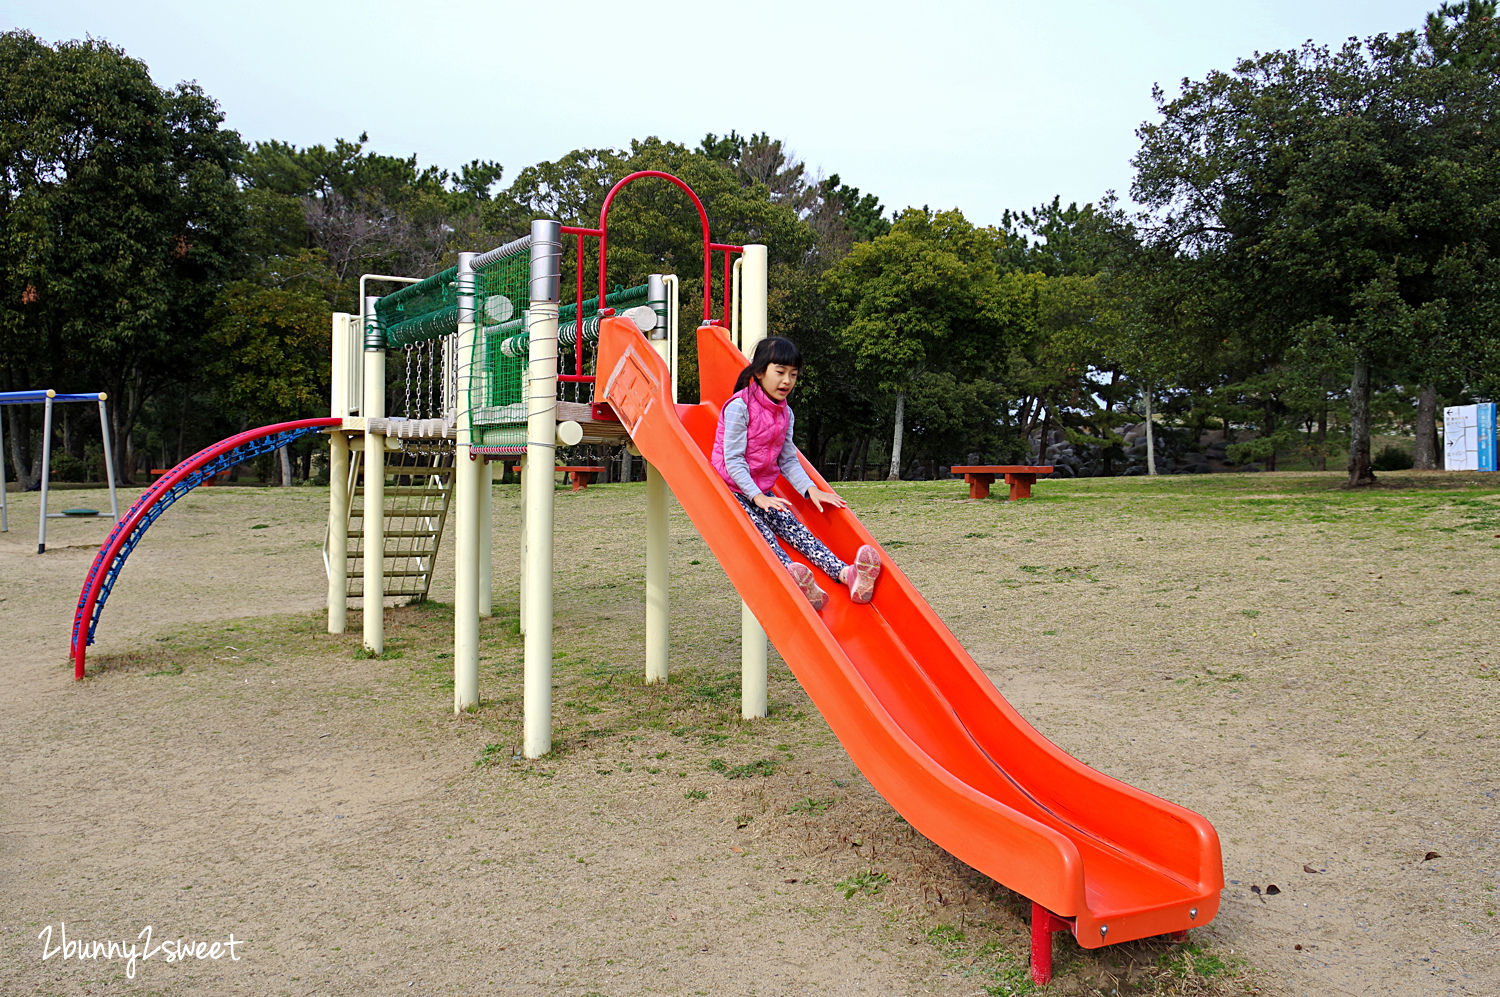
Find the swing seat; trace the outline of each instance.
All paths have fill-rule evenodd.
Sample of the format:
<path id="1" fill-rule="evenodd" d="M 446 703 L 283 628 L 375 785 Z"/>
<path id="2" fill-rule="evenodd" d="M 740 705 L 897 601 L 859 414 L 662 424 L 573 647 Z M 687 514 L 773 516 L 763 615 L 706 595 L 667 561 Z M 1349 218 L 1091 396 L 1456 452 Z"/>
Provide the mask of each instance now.
<path id="1" fill-rule="evenodd" d="M 99 516 L 98 510 L 90 508 L 72 508 L 63 510 L 63 516 L 76 516 L 80 517 L 91 516 Z"/>

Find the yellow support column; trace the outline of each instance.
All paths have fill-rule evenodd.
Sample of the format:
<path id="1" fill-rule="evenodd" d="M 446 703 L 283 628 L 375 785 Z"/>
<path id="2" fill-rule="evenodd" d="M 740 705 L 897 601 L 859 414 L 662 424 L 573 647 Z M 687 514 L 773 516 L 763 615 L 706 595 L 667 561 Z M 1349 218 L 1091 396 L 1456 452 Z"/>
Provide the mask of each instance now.
<path id="1" fill-rule="evenodd" d="M 344 634 L 347 624 L 348 582 L 347 550 L 349 515 L 351 500 L 348 477 L 350 458 L 349 436 L 336 429 L 329 437 L 330 454 L 329 459 L 330 492 L 327 554 L 328 558 L 327 591 L 328 632 L 332 634 Z"/>
<path id="2" fill-rule="evenodd" d="M 457 352 L 459 368 L 458 408 L 454 487 L 455 518 L 454 711 L 459 713 L 478 705 L 478 636 L 480 609 L 480 533 L 482 473 L 479 460 L 472 454 L 472 415 L 468 385 L 476 375 L 474 292 L 473 253 L 460 253 L 458 260 L 458 299 Z"/>
<path id="3" fill-rule="evenodd" d="M 530 299 L 528 317 L 529 354 L 526 381 L 528 425 L 525 485 L 526 525 L 524 681 L 523 704 L 523 755 L 536 759 L 550 752 L 552 736 L 553 609 L 553 468 L 555 461 L 558 324 L 560 285 L 561 239 L 560 224 L 555 221 L 533 221 L 531 231 Z"/>
<path id="4" fill-rule="evenodd" d="M 494 464 L 489 460 L 484 458 L 481 462 L 479 489 L 479 554 L 478 611 L 481 618 L 490 618 L 493 614 L 493 504 Z"/>
<path id="5" fill-rule="evenodd" d="M 668 504 L 669 490 L 658 468 L 648 463 L 646 470 L 647 481 L 646 498 L 646 657 L 645 684 L 666 683 L 669 671 L 669 553 Z M 653 274 L 648 277 L 648 303 L 656 314 L 656 324 L 650 333 L 651 344 L 666 361 L 669 370 L 676 366 L 668 334 L 667 293 L 663 276 Z"/>
<path id="6" fill-rule="evenodd" d="M 756 344 L 766 337 L 768 322 L 767 310 L 768 282 L 767 247 L 763 245 L 746 245 L 743 252 L 741 302 L 742 349 L 747 358 L 752 355 Z M 767 675 L 768 642 L 764 629 L 746 604 L 742 604 L 742 718 L 749 719 L 766 717 L 768 712 Z"/>
<path id="7" fill-rule="evenodd" d="M 369 654 L 383 655 L 384 541 L 384 464 L 385 435 L 369 430 L 372 420 L 385 419 L 385 347 L 375 310 L 378 298 L 371 296 L 365 299 L 362 415 L 367 423 L 364 437 L 363 472 L 364 487 L 362 521 L 363 543 L 363 580 L 362 595 L 363 647 Z"/>

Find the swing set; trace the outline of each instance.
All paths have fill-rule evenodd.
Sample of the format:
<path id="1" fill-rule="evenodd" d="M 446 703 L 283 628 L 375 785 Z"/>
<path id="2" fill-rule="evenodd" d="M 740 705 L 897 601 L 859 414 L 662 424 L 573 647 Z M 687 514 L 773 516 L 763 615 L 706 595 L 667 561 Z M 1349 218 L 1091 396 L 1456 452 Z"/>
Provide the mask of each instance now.
<path id="1" fill-rule="evenodd" d="M 107 515 L 95 509 L 75 508 L 52 513 L 48 513 L 53 405 L 60 402 L 97 402 L 99 408 L 104 460 L 110 493 L 111 509 L 109 516 L 118 523 L 119 511 L 106 402 L 108 396 L 104 392 L 61 394 L 51 389 L 0 392 L 0 406 L 23 404 L 44 404 L 42 443 L 43 449 L 40 486 L 40 504 L 37 554 L 45 553 L 47 519 L 52 518 L 92 518 Z M 0 532 L 8 531 L 8 515 L 3 454 L 4 442 L 3 420 L 0 420 Z"/>

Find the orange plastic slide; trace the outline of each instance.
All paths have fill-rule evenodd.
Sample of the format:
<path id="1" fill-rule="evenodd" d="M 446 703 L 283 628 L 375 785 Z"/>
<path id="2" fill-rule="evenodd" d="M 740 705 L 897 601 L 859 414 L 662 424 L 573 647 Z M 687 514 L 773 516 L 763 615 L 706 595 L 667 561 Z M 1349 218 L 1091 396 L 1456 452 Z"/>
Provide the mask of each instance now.
<path id="1" fill-rule="evenodd" d="M 1068 930 L 1087 948 L 1184 930 L 1207 923 L 1217 912 L 1224 877 L 1218 837 L 1207 819 L 1088 768 L 1046 740 L 1010 706 L 884 551 L 885 567 L 871 604 L 855 606 L 839 586 L 830 585 L 826 609 L 815 613 L 709 463 L 719 412 L 745 359 L 719 327 L 698 328 L 702 404 L 673 405 L 667 366 L 631 322 L 608 318 L 600 332 L 597 397 L 611 404 L 642 454 L 660 473 L 853 761 L 882 796 L 917 830 L 962 861 L 1046 909 L 1051 930 Z M 782 482 L 776 494 L 793 502 L 802 521 L 845 561 L 873 538 L 849 509 L 820 513 Z M 803 461 L 815 483 L 828 485 Z"/>

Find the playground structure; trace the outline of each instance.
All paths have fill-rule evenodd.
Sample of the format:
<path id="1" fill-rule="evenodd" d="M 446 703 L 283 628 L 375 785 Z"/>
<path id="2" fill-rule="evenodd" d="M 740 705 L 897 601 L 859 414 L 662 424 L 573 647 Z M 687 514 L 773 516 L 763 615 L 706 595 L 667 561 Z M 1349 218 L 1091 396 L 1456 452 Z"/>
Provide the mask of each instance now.
<path id="1" fill-rule="evenodd" d="M 330 503 L 326 549 L 329 632 L 345 631 L 350 597 L 362 598 L 362 640 L 368 652 L 383 652 L 385 599 L 425 595 L 442 532 L 451 518 L 455 532 L 454 710 L 478 706 L 478 625 L 491 611 L 490 495 L 494 461 L 522 459 L 521 626 L 524 639 L 523 754 L 534 759 L 551 751 L 553 632 L 553 508 L 558 448 L 591 441 L 627 444 L 646 461 L 645 682 L 668 680 L 668 491 L 705 539 L 742 599 L 742 716 L 765 717 L 767 634 L 857 766 L 910 825 L 957 858 L 1033 901 L 1032 973 L 1039 984 L 1051 977 L 1052 934 L 1067 930 L 1086 949 L 1156 935 L 1178 935 L 1215 917 L 1224 880 L 1217 834 L 1203 817 L 1097 773 L 1049 743 L 1015 712 L 888 556 L 872 602 L 857 606 L 836 586 L 824 611 L 815 612 L 708 462 L 720 409 L 755 343 L 766 334 L 767 247 L 713 243 L 704 206 L 684 182 L 650 170 L 623 178 L 606 196 L 597 229 L 536 220 L 527 236 L 484 253 L 461 253 L 454 267 L 422 280 L 370 274 L 361 281 L 361 315 L 334 315 L 331 416 L 242 433 L 185 461 L 141 495 L 95 561 L 75 615 L 74 670 L 80 678 L 101 607 L 129 552 L 161 509 L 226 465 L 312 431 L 330 438 Z M 647 176 L 674 183 L 700 214 L 703 248 L 703 320 L 696 333 L 701 401 L 681 404 L 677 398 L 678 282 L 673 275 L 654 275 L 638 288 L 608 290 L 608 215 L 619 189 Z M 874 539 L 850 509 L 817 509 L 780 481 L 776 490 L 815 534 L 844 557 Z M 393 350 L 405 359 L 404 412 L 388 416 L 386 364 Z M 573 300 L 561 299 L 566 244 L 575 254 Z M 597 256 L 597 294 L 584 299 L 588 246 Z M 364 295 L 367 281 L 404 284 L 385 296 Z M 714 316 L 716 261 L 720 312 Z"/>
<path id="2" fill-rule="evenodd" d="M 103 442 L 103 454 L 111 501 L 111 517 L 118 523 L 119 511 L 107 410 L 107 396 L 104 392 L 60 394 L 50 388 L 30 391 L 0 392 L 0 407 L 19 404 L 44 404 L 42 443 L 43 448 L 40 485 L 40 504 L 37 554 L 45 553 L 47 519 L 52 518 L 100 517 L 106 514 L 90 509 L 79 509 L 56 513 L 48 513 L 53 408 L 55 403 L 76 402 L 97 402 Z M 0 419 L 0 532 L 8 531 L 8 514 L 6 496 L 3 419 Z"/>

